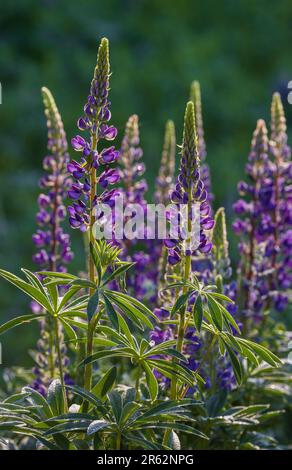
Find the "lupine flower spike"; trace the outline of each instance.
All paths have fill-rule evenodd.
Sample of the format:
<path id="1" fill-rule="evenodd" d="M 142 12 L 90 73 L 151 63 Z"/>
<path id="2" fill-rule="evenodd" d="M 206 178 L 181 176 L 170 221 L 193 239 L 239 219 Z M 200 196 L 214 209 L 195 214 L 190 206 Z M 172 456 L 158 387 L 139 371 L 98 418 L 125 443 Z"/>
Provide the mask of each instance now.
<path id="1" fill-rule="evenodd" d="M 194 104 L 188 101 L 186 109 L 184 123 L 183 144 L 182 144 L 180 169 L 175 188 L 171 195 L 171 201 L 179 207 L 182 204 L 188 206 L 188 227 L 190 230 L 192 221 L 191 219 L 192 203 L 198 203 L 200 210 L 200 236 L 198 248 L 191 251 L 190 239 L 183 242 L 181 238 L 165 240 L 165 244 L 169 250 L 168 260 L 170 264 L 176 264 L 180 261 L 184 250 L 187 259 L 190 263 L 190 257 L 198 253 L 209 253 L 212 248 L 212 243 L 208 240 L 205 231 L 213 229 L 214 221 L 210 215 L 210 206 L 207 199 L 208 194 L 200 177 L 200 164 L 199 157 L 197 152 L 195 124 Z"/>
<path id="2" fill-rule="evenodd" d="M 270 288 L 275 291 L 274 298 L 275 307 L 279 310 L 283 310 L 287 304 L 288 300 L 287 296 L 282 292 L 290 288 L 292 283 L 292 265 L 291 261 L 292 257 L 292 228 L 292 173 L 291 150 L 287 143 L 287 131 L 286 120 L 280 94 L 275 92 L 272 99 L 271 114 L 271 127 L 270 150 L 273 166 L 274 192 L 272 213 L 273 227 L 273 232 L 272 236 L 273 240 L 274 248 L 271 259 L 273 273 L 270 279 Z"/>
<path id="3" fill-rule="evenodd" d="M 155 203 L 161 203 L 165 205 L 169 204 L 170 192 L 173 188 L 173 182 L 175 170 L 176 139 L 174 122 L 172 120 L 168 120 L 165 127 L 165 131 L 164 142 L 161 159 L 159 174 L 156 180 Z"/>
<path id="4" fill-rule="evenodd" d="M 61 118 L 57 107 L 51 92 L 46 88 L 42 88 L 42 93 L 47 121 L 48 133 L 48 148 L 49 154 L 43 159 L 43 167 L 48 173 L 40 179 L 40 187 L 48 192 L 46 193 L 41 193 L 38 198 L 39 212 L 37 213 L 36 220 L 39 228 L 33 236 L 33 241 L 38 250 L 33 259 L 36 264 L 43 269 L 55 271 L 64 271 L 67 263 L 71 261 L 73 254 L 70 248 L 70 236 L 64 232 L 61 227 L 61 223 L 66 216 L 66 210 L 63 201 L 70 183 L 66 167 L 69 159 L 66 136 Z"/>
<path id="5" fill-rule="evenodd" d="M 69 208 L 69 220 L 72 228 L 78 228 L 82 231 L 86 231 L 94 225 L 95 220 L 94 209 L 98 201 L 109 204 L 114 204 L 116 190 L 107 190 L 108 186 L 117 183 L 121 177 L 118 170 L 109 166 L 119 158 L 119 152 L 112 146 L 97 151 L 97 145 L 101 140 L 112 141 L 116 138 L 117 132 L 116 128 L 108 123 L 111 119 L 110 104 L 108 99 L 109 91 L 110 66 L 109 61 L 109 46 L 107 38 L 103 38 L 98 49 L 97 64 L 95 68 L 87 101 L 84 107 L 84 115 L 79 118 L 77 124 L 80 131 L 87 131 L 89 135 L 88 141 L 79 134 L 72 139 L 72 145 L 75 151 L 82 153 L 80 163 L 74 160 L 67 166 L 75 181 L 68 192 L 69 197 L 75 202 Z M 104 190 L 98 197 L 96 188 L 98 184 Z"/>
<path id="6" fill-rule="evenodd" d="M 269 291 L 267 272 L 269 268 L 269 252 L 274 249 L 269 242 L 269 237 L 273 229 L 273 222 L 271 217 L 273 186 L 272 170 L 268 157 L 268 139 L 266 126 L 264 120 L 258 120 L 256 129 L 253 135 L 251 149 L 246 167 L 246 172 L 249 177 L 250 183 L 240 182 L 238 186 L 239 194 L 245 198 L 237 201 L 233 206 L 235 213 L 244 217 L 244 219 L 237 219 L 233 224 L 234 233 L 242 236 L 242 240 L 239 246 L 241 257 L 238 273 L 240 281 L 239 293 L 245 318 L 252 315 L 255 320 L 262 318 L 263 310 L 268 301 Z"/>
<path id="7" fill-rule="evenodd" d="M 214 197 L 211 191 L 211 181 L 210 170 L 209 166 L 206 162 L 206 158 L 207 154 L 204 133 L 203 120 L 202 113 L 201 92 L 200 83 L 197 81 L 193 81 L 191 85 L 190 94 L 190 99 L 194 104 L 195 117 L 197 137 L 197 148 L 201 164 L 200 176 L 204 184 L 206 190 L 208 194 L 208 201 L 213 202 Z"/>
<path id="8" fill-rule="evenodd" d="M 65 265 L 71 261 L 73 256 L 70 246 L 70 235 L 65 233 L 61 225 L 66 215 L 66 211 L 63 201 L 70 183 L 67 171 L 67 164 L 69 160 L 67 141 L 62 120 L 52 94 L 47 88 L 43 87 L 42 92 L 48 131 L 48 149 L 50 153 L 44 158 L 43 167 L 48 173 L 40 179 L 40 188 L 47 189 L 47 193 L 41 193 L 38 198 L 39 210 L 36 218 L 39 228 L 33 236 L 33 241 L 39 251 L 32 257 L 38 268 L 49 271 L 66 271 Z M 35 356 L 36 365 L 33 370 L 35 377 L 32 387 L 45 395 L 51 381 L 55 376 L 55 372 L 58 368 L 54 344 L 53 328 L 51 322 L 51 318 L 47 316 L 45 320 L 40 323 L 41 329 Z M 69 361 L 66 355 L 66 347 L 62 346 L 62 360 L 65 371 Z M 31 305 L 33 311 L 37 313 L 42 310 L 41 306 L 33 301 Z M 65 380 L 68 384 L 71 379 L 66 371 Z M 62 332 L 59 330 L 59 337 L 62 341 Z"/>

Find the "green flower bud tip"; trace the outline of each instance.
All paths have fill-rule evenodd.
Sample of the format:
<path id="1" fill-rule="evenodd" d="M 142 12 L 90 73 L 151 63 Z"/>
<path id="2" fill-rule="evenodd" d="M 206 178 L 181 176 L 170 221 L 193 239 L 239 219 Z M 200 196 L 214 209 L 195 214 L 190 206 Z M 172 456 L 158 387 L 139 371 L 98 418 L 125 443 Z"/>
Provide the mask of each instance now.
<path id="1" fill-rule="evenodd" d="M 223 249 L 223 254 L 224 256 L 228 256 L 228 245 L 226 227 L 225 209 L 222 207 L 217 210 L 217 211 L 215 215 L 215 224 L 212 235 L 212 240 L 214 244 L 214 247 L 220 248 L 221 246 Z"/>

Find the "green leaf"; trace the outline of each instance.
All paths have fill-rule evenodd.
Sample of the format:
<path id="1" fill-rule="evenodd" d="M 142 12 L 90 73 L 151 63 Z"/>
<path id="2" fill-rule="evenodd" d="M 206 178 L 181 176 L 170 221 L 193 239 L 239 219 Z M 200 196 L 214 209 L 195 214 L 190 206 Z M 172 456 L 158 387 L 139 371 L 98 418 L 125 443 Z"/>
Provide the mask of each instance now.
<path id="1" fill-rule="evenodd" d="M 6 271 L 1 269 L 0 271 L 0 275 L 6 280 L 17 287 L 22 291 L 26 293 L 31 298 L 36 301 L 42 306 L 49 312 L 52 313 L 52 307 L 49 302 L 48 298 L 46 296 L 42 291 L 28 283 L 24 281 L 20 278 Z"/>
<path id="2" fill-rule="evenodd" d="M 67 280 L 72 280 L 77 279 L 77 276 L 66 273 L 50 271 L 41 271 L 37 273 L 43 276 L 46 276 L 50 278 L 55 278 Z"/>
<path id="3" fill-rule="evenodd" d="M 144 361 L 143 363 L 143 367 L 145 372 L 147 385 L 151 398 L 152 401 L 156 400 L 158 393 L 159 389 L 158 387 L 158 383 L 150 366 Z"/>
<path id="4" fill-rule="evenodd" d="M 92 389 L 91 392 L 95 395 L 101 400 L 105 397 L 108 392 L 113 388 L 117 375 L 117 369 L 114 365 L 112 368 L 108 370 L 104 376 L 100 379 Z"/>
<path id="5" fill-rule="evenodd" d="M 201 295 L 198 295 L 195 303 L 193 309 L 193 317 L 196 328 L 199 332 L 201 331 L 201 327 L 203 318 L 203 308 Z"/>
<path id="6" fill-rule="evenodd" d="M 68 322 L 63 318 L 61 317 L 59 318 L 64 328 L 66 334 L 72 342 L 76 342 L 78 338 L 77 339 L 77 335 L 75 331 L 70 324 L 70 319 Z"/>
<path id="7" fill-rule="evenodd" d="M 88 427 L 87 431 L 87 435 L 90 436 L 109 426 L 109 424 L 107 421 L 101 420 L 94 420 L 96 421 L 92 421 Z"/>
<path id="8" fill-rule="evenodd" d="M 172 317 L 174 316 L 176 312 L 180 310 L 186 303 L 191 293 L 191 291 L 187 291 L 189 292 L 183 294 L 178 297 L 176 301 L 171 310 L 170 315 Z"/>
<path id="9" fill-rule="evenodd" d="M 79 287 L 77 286 L 78 287 L 74 286 L 76 287 L 71 287 L 67 290 L 62 298 L 60 298 L 60 304 L 59 302 L 58 312 L 61 310 L 67 305 L 68 308 L 70 304 L 68 304 L 69 300 L 79 291 Z M 78 301 L 79 303 L 80 298 L 79 296 Z M 87 296 L 83 296 L 86 298 L 87 298 Z M 75 300 L 77 300 L 76 298 Z"/>
<path id="10" fill-rule="evenodd" d="M 71 432 L 87 430 L 88 426 L 90 425 L 90 421 L 88 420 L 78 420 L 80 421 L 70 422 L 72 421 L 60 423 L 52 427 L 47 431 L 46 431 L 44 435 L 47 436 L 57 434 L 59 434 L 63 432 Z"/>
<path id="11" fill-rule="evenodd" d="M 82 288 L 91 288 L 96 289 L 96 287 L 97 287 L 95 283 L 89 280 L 80 278 L 78 278 L 69 283 L 72 286 Z"/>
<path id="12" fill-rule="evenodd" d="M 134 305 L 139 309 L 146 315 L 148 315 L 154 319 L 156 322 L 157 320 L 157 318 L 155 314 L 145 305 L 141 302 L 135 298 L 121 292 L 112 292 L 112 294 L 117 295 L 127 301 Z"/>
<path id="13" fill-rule="evenodd" d="M 112 304 L 106 295 L 104 293 L 103 297 L 105 305 L 106 312 L 110 321 L 111 322 L 115 329 L 119 331 L 120 327 L 119 326 L 119 319 L 117 314 Z"/>
<path id="14" fill-rule="evenodd" d="M 102 275 L 101 266 L 102 266 L 100 258 L 95 246 L 90 242 L 89 245 L 90 250 L 90 254 L 92 258 L 97 271 L 98 277 L 98 284 L 99 286 L 101 281 Z"/>
<path id="15" fill-rule="evenodd" d="M 0 326 L 0 334 L 1 334 L 21 324 L 26 323 L 30 323 L 31 321 L 40 319 L 46 316 L 45 314 L 31 314 L 29 315 L 25 315 L 12 319 Z"/>
<path id="16" fill-rule="evenodd" d="M 130 348 L 117 348 L 115 349 L 108 350 L 102 351 L 100 351 L 84 359 L 84 361 L 79 365 L 85 365 L 96 361 L 102 358 L 109 357 L 132 357 L 137 356 L 136 352 Z"/>
<path id="17" fill-rule="evenodd" d="M 236 355 L 233 351 L 228 344 L 225 343 L 226 348 L 230 358 L 232 367 L 237 383 L 240 385 L 242 381 L 243 373 L 241 364 Z"/>
<path id="18" fill-rule="evenodd" d="M 87 311 L 88 321 L 90 322 L 93 317 L 97 312 L 99 301 L 99 290 L 97 289 L 94 294 L 90 297 L 88 302 Z"/>
<path id="19" fill-rule="evenodd" d="M 123 274 L 130 268 L 135 265 L 135 263 L 129 262 L 125 262 L 120 266 L 118 268 L 103 279 L 102 286 L 106 285 L 107 284 L 118 277 Z"/>
<path id="20" fill-rule="evenodd" d="M 131 318 L 134 323 L 141 329 L 141 322 L 147 326 L 152 329 L 154 324 L 148 319 L 147 315 L 138 308 L 133 300 L 130 296 L 125 296 L 120 293 L 116 292 L 109 291 L 105 291 L 106 296 Z M 151 314 L 152 316 L 152 311 Z"/>
<path id="21" fill-rule="evenodd" d="M 100 409 L 105 413 L 106 411 L 104 407 L 102 402 L 92 393 L 78 386 L 71 386 L 67 385 L 66 388 L 70 390 L 75 394 L 87 401 L 89 402 L 96 407 Z"/>
<path id="22" fill-rule="evenodd" d="M 131 417 L 131 421 L 132 423 L 134 413 L 139 409 L 141 405 L 138 403 L 131 401 L 129 402 L 127 402 L 123 408 L 119 423 L 120 425 L 124 427 L 130 419 Z"/>
<path id="23" fill-rule="evenodd" d="M 26 400 L 34 406 L 36 406 L 39 415 L 45 418 L 49 418 L 52 417 L 52 411 L 50 406 L 46 399 L 38 392 L 30 387 L 26 386 L 27 387 L 23 387 L 22 392 L 23 395 L 26 396 Z"/>
<path id="24" fill-rule="evenodd" d="M 133 336 L 125 320 L 122 316 L 123 315 L 118 314 L 119 324 L 122 331 L 126 337 L 130 345 L 135 349 L 137 345 Z"/>
<path id="25" fill-rule="evenodd" d="M 210 312 L 212 319 L 213 320 L 215 325 L 219 330 L 220 331 L 222 331 L 223 325 L 223 318 L 221 310 L 219 305 L 210 295 L 206 294 L 207 299 Z"/>
<path id="26" fill-rule="evenodd" d="M 48 389 L 47 396 L 47 400 L 50 407 L 55 415 L 62 414 L 65 410 L 64 397 L 61 383 L 59 379 L 54 379 L 51 383 Z"/>
<path id="27" fill-rule="evenodd" d="M 215 298 L 226 302 L 229 303 L 234 304 L 234 301 L 225 295 L 221 294 L 222 293 L 213 292 L 210 294 L 208 294 Z"/>
<path id="28" fill-rule="evenodd" d="M 274 354 L 273 353 L 263 346 L 249 340 L 243 339 L 245 338 L 241 338 L 237 340 L 245 346 L 253 351 L 262 359 L 266 362 L 274 367 L 282 363 L 280 359 Z"/>
<path id="29" fill-rule="evenodd" d="M 108 395 L 112 410 L 117 423 L 119 423 L 121 417 L 122 411 L 122 399 L 120 394 L 116 391 L 113 391 Z"/>

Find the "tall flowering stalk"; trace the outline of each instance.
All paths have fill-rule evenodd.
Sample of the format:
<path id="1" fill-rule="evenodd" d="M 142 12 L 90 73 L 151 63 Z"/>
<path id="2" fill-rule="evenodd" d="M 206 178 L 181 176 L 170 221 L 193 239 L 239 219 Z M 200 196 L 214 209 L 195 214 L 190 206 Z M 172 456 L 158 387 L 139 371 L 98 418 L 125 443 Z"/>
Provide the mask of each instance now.
<path id="1" fill-rule="evenodd" d="M 291 263 L 292 245 L 292 232 L 291 228 L 292 224 L 292 173 L 291 150 L 287 142 L 287 131 L 286 120 L 282 102 L 279 93 L 274 93 L 272 100 L 271 111 L 271 125 L 270 152 L 273 165 L 273 172 L 274 188 L 272 213 L 273 229 L 272 238 L 274 246 L 271 261 L 273 274 L 270 279 L 270 288 L 274 290 L 286 290 L 290 288 L 292 283 Z M 278 294 L 277 299 L 278 307 L 281 303 L 284 306 L 288 299 L 285 300 L 283 294 Z"/>
<path id="2" fill-rule="evenodd" d="M 161 203 L 165 205 L 169 204 L 170 192 L 173 188 L 175 168 L 176 141 L 175 130 L 175 126 L 173 120 L 167 120 L 165 128 L 164 141 L 159 172 L 158 176 L 156 180 L 155 203 Z"/>
<path id="3" fill-rule="evenodd" d="M 65 233 L 61 225 L 66 216 L 66 209 L 64 205 L 64 201 L 70 182 L 66 168 L 69 158 L 67 141 L 62 120 L 54 99 L 48 88 L 42 87 L 42 94 L 48 131 L 48 148 L 49 154 L 43 159 L 43 166 L 47 174 L 40 179 L 40 187 L 47 192 L 40 194 L 38 198 L 39 210 L 36 217 L 36 221 L 39 228 L 32 238 L 34 243 L 38 250 L 32 258 L 40 270 L 66 272 L 66 265 L 74 258 L 70 245 L 70 235 Z M 35 377 L 33 386 L 44 395 L 50 382 L 55 376 L 55 368 L 58 367 L 61 382 L 70 380 L 68 375 L 64 373 L 64 367 L 68 365 L 65 345 L 61 346 L 63 334 L 59 326 L 53 323 L 51 316 L 47 316 L 41 323 L 40 338 L 37 345 L 38 349 L 35 357 L 37 365 L 34 369 Z M 38 303 L 32 302 L 32 309 L 36 313 L 43 309 Z"/>
<path id="4" fill-rule="evenodd" d="M 142 177 L 145 171 L 145 165 L 141 160 L 143 155 L 143 151 L 140 144 L 139 117 L 135 114 L 130 116 L 126 124 L 120 150 L 120 172 L 123 185 L 119 190 L 123 196 L 123 201 L 127 214 L 124 218 L 124 225 L 135 215 L 135 209 L 130 206 L 133 204 L 139 204 L 145 214 L 147 210 L 147 201 L 145 197 L 145 193 L 148 188 L 146 181 Z M 147 240 L 143 243 L 145 246 L 143 251 L 135 251 L 137 240 L 130 240 L 125 238 L 119 242 L 123 250 L 123 258 L 128 261 L 135 261 L 135 269 L 127 275 L 128 286 L 131 292 L 135 293 L 136 298 L 143 299 L 151 300 L 155 287 L 155 282 L 156 270 L 153 270 L 151 261 L 153 253 L 148 249 L 151 240 Z M 147 234 L 144 225 L 139 235 L 142 239 Z"/>
<path id="5" fill-rule="evenodd" d="M 204 135 L 203 118 L 202 113 L 201 90 L 199 81 L 194 81 L 191 83 L 190 94 L 190 99 L 194 104 L 195 117 L 197 137 L 197 149 L 201 164 L 200 174 L 206 190 L 207 192 L 208 201 L 213 202 L 214 197 L 211 191 L 211 181 L 210 170 L 209 166 L 206 162 L 207 153 L 205 139 Z"/>
<path id="6" fill-rule="evenodd" d="M 82 131 L 88 131 L 88 140 L 79 135 L 75 136 L 72 140 L 72 147 L 78 152 L 82 152 L 81 162 L 73 161 L 67 166 L 75 181 L 68 192 L 69 197 L 73 200 L 73 205 L 69 207 L 69 220 L 72 227 L 77 228 L 84 232 L 88 230 L 90 245 L 94 245 L 94 238 L 93 227 L 97 219 L 104 214 L 95 213 L 97 202 L 113 205 L 117 190 L 108 190 L 109 185 L 117 183 L 121 177 L 118 169 L 113 168 L 109 166 L 119 158 L 119 152 L 112 146 L 98 150 L 97 145 L 102 141 L 113 141 L 117 134 L 117 129 L 113 126 L 108 124 L 111 118 L 109 95 L 110 64 L 109 59 L 109 44 L 107 38 L 102 38 L 98 51 L 97 61 L 87 101 L 84 107 L 84 115 L 78 119 L 78 128 Z M 87 347 L 87 356 L 92 355 L 93 345 L 93 334 L 95 325 L 98 320 L 98 315 L 92 318 L 88 324 Z M 91 390 L 92 372 L 92 363 L 85 365 L 84 385 L 86 389 Z M 93 257 L 89 253 L 89 281 L 95 282 L 95 269 Z M 97 194 L 97 185 L 104 190 L 101 194 Z M 94 293 L 94 289 L 90 289 L 90 294 Z"/>
<path id="7" fill-rule="evenodd" d="M 246 167 L 246 172 L 249 178 L 249 183 L 241 181 L 238 186 L 239 194 L 243 197 L 236 202 L 233 207 L 236 214 L 242 216 L 233 223 L 233 228 L 236 234 L 241 235 L 242 239 L 239 245 L 241 260 L 238 270 L 239 280 L 239 290 L 245 325 L 248 317 L 252 315 L 254 319 L 260 319 L 269 297 L 268 271 L 270 267 L 269 257 L 275 248 L 269 239 L 273 229 L 273 224 L 271 213 L 273 206 L 273 184 L 272 171 L 268 156 L 268 138 L 266 125 L 263 120 L 258 120 L 251 144 L 251 149 Z"/>
<path id="8" fill-rule="evenodd" d="M 191 276 L 191 262 L 192 256 L 198 252 L 207 253 L 212 249 L 212 244 L 207 237 L 205 231 L 212 229 L 214 223 L 213 219 L 209 216 L 210 208 L 207 198 L 207 192 L 200 177 L 200 160 L 197 151 L 197 144 L 194 108 L 193 102 L 188 102 L 186 108 L 184 123 L 183 140 L 182 145 L 180 170 L 175 189 L 172 194 L 171 199 L 173 203 L 178 205 L 183 204 L 187 204 L 187 221 L 186 221 L 188 236 L 184 243 L 181 239 L 174 240 L 170 239 L 165 240 L 165 244 L 169 250 L 168 260 L 170 264 L 175 265 L 182 259 L 182 269 L 184 282 L 190 280 Z M 192 214 L 192 205 L 198 202 L 200 210 L 200 238 L 198 247 L 194 251 L 190 250 L 193 225 Z M 182 351 L 186 325 L 185 319 L 186 310 L 184 307 L 180 312 L 179 324 L 177 336 L 177 351 Z M 173 398 L 177 398 L 176 381 L 173 380 L 171 393 Z M 185 287 L 182 293 L 186 293 L 187 288 Z"/>
<path id="9" fill-rule="evenodd" d="M 48 151 L 51 153 L 45 157 L 43 161 L 43 167 L 48 173 L 40 179 L 40 188 L 47 190 L 47 194 L 41 193 L 38 198 L 39 210 L 36 217 L 37 225 L 40 227 L 33 236 L 33 241 L 38 250 L 32 259 L 36 264 L 43 269 L 54 271 L 65 271 L 65 265 L 71 261 L 73 256 L 70 246 L 70 236 L 62 231 L 61 222 L 66 218 L 66 210 L 63 200 L 66 196 L 67 190 L 70 184 L 66 167 L 69 160 L 67 141 L 61 117 L 53 97 L 50 91 L 44 87 L 42 93 L 47 121 L 48 133 Z"/>

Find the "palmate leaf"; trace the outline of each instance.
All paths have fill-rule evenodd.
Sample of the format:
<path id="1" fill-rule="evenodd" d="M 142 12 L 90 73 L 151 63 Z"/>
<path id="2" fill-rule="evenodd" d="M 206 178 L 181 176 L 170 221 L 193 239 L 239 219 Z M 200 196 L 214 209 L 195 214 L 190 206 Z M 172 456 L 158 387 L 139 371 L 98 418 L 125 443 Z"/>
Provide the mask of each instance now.
<path id="1" fill-rule="evenodd" d="M 111 406 L 112 411 L 116 421 L 118 423 L 120 422 L 121 414 L 122 416 L 123 405 L 122 398 L 120 394 L 116 391 L 111 391 L 108 396 Z"/>
<path id="2" fill-rule="evenodd" d="M 125 403 L 125 400 L 123 404 L 123 409 L 120 417 L 119 424 L 120 427 L 125 428 L 135 419 L 136 413 L 138 411 L 141 406 L 142 405 L 133 401 L 129 401 Z M 136 392 L 135 390 L 135 394 L 136 396 Z"/>
<path id="3" fill-rule="evenodd" d="M 140 302 L 128 295 L 118 292 L 103 290 L 106 297 L 111 300 L 111 302 L 115 304 L 130 317 L 133 322 L 141 329 L 143 329 L 141 323 L 152 329 L 154 324 L 149 320 L 148 316 L 157 320 L 156 316 L 145 306 Z"/>
<path id="4" fill-rule="evenodd" d="M 186 383 L 192 387 L 195 379 L 193 373 L 179 364 L 159 359 L 148 359 L 148 364 L 160 372 L 168 378 L 172 379 L 174 377 L 183 382 Z"/>
<path id="5" fill-rule="evenodd" d="M 146 379 L 147 385 L 150 395 L 152 401 L 156 400 L 158 393 L 159 390 L 158 383 L 154 374 L 151 368 L 147 363 L 145 360 L 143 363 L 143 368 L 145 372 Z"/>
<path id="6" fill-rule="evenodd" d="M 104 415 L 106 413 L 106 409 L 101 401 L 92 393 L 78 386 L 71 386 L 67 385 L 66 388 L 70 390 L 76 395 L 89 402 L 96 407 L 101 410 Z"/>
<path id="7" fill-rule="evenodd" d="M 49 301 L 48 297 L 43 293 L 43 291 L 38 288 L 34 285 L 24 281 L 24 280 L 13 274 L 4 270 L 0 269 L 0 275 L 6 280 L 18 288 L 25 293 L 30 297 L 37 302 L 46 310 L 52 314 L 52 306 Z"/>
<path id="8" fill-rule="evenodd" d="M 119 322 L 119 318 L 109 298 L 104 294 L 103 293 L 103 297 L 105 305 L 105 309 L 109 319 L 112 324 L 117 331 L 121 330 L 120 329 Z"/>
<path id="9" fill-rule="evenodd" d="M 41 418 L 49 418 L 53 416 L 53 413 L 51 408 L 49 404 L 45 398 L 37 391 L 27 386 L 22 389 L 22 394 L 29 403 L 36 407 L 37 411 Z"/>
<path id="10" fill-rule="evenodd" d="M 1 334 L 15 327 L 25 323 L 30 323 L 31 321 L 38 320 L 46 316 L 44 315 L 46 314 L 28 314 L 30 315 L 26 315 L 20 316 L 9 321 L 0 326 L 0 334 Z"/>
<path id="11" fill-rule="evenodd" d="M 243 375 L 243 371 L 242 366 L 239 360 L 236 355 L 230 347 L 230 346 L 225 343 L 225 346 L 229 355 L 232 367 L 237 383 L 240 385 L 242 381 Z"/>
<path id="12" fill-rule="evenodd" d="M 170 316 L 173 317 L 177 311 L 178 311 L 183 307 L 184 307 L 187 302 L 189 298 L 192 293 L 192 291 L 188 291 L 188 292 L 183 294 L 178 297 L 173 306 L 170 313 Z"/>
<path id="13" fill-rule="evenodd" d="M 220 331 L 222 331 L 223 327 L 223 317 L 222 312 L 218 303 L 213 299 L 211 295 L 207 294 L 206 293 L 207 302 L 208 300 L 208 305 L 211 316 L 212 319 L 215 325 L 219 330 Z"/>
<path id="14" fill-rule="evenodd" d="M 56 415 L 64 413 L 65 409 L 64 396 L 61 383 L 59 379 L 54 379 L 51 383 L 48 389 L 47 396 L 47 400 L 50 407 L 54 415 L 55 414 Z"/>
<path id="15" fill-rule="evenodd" d="M 113 272 L 103 278 L 101 286 L 104 286 L 110 282 L 114 280 L 125 273 L 125 272 L 137 263 L 134 262 L 122 262 L 118 263 L 120 264 Z"/>
<path id="16" fill-rule="evenodd" d="M 243 338 L 238 338 L 238 343 L 242 344 L 252 351 L 253 351 L 263 360 L 269 364 L 274 367 L 276 367 L 282 364 L 281 360 L 274 354 L 265 347 L 249 340 L 247 340 Z"/>
<path id="17" fill-rule="evenodd" d="M 117 348 L 106 350 L 100 351 L 92 355 L 85 358 L 80 365 L 84 365 L 92 363 L 100 359 L 108 357 L 121 357 L 138 358 L 138 355 L 136 351 L 131 348 L 127 347 L 122 347 L 124 348 Z"/>
<path id="18" fill-rule="evenodd" d="M 201 295 L 198 295 L 195 303 L 193 309 L 193 317 L 196 328 L 199 332 L 201 331 L 201 327 L 203 318 L 203 310 L 202 299 Z"/>
<path id="19" fill-rule="evenodd" d="M 92 389 L 91 392 L 95 395 L 101 400 L 105 398 L 107 393 L 112 389 L 115 383 L 117 375 L 117 369 L 114 365 L 113 367 L 109 369 L 106 373 L 96 384 Z"/>
<path id="20" fill-rule="evenodd" d="M 80 431 L 86 431 L 91 422 L 90 420 L 83 420 L 81 419 L 77 421 L 72 421 L 60 423 L 52 427 L 44 433 L 44 436 L 49 436 L 57 434 L 64 433 Z"/>
<path id="21" fill-rule="evenodd" d="M 202 402 L 197 401 L 193 399 L 185 399 L 181 401 L 179 400 L 169 400 L 159 403 L 152 407 L 148 410 L 138 417 L 136 421 L 143 421 L 153 417 L 160 416 L 166 414 L 170 415 L 175 414 L 180 410 L 186 407 L 197 406 L 201 406 Z"/>
<path id="22" fill-rule="evenodd" d="M 148 424 L 147 422 L 140 426 L 135 424 L 132 428 L 136 430 L 142 429 L 140 430 L 151 429 L 161 429 L 163 430 L 168 429 L 172 429 L 175 427 L 176 430 L 179 431 L 189 434 L 191 434 L 201 439 L 209 440 L 208 436 L 207 436 L 203 433 L 197 429 L 191 426 L 182 423 L 176 422 L 167 421 L 165 422 L 161 422 Z"/>
<path id="23" fill-rule="evenodd" d="M 96 420 L 91 422 L 87 429 L 87 435 L 90 436 L 110 426 L 110 423 L 106 422 L 108 421 L 100 420 Z"/>
<path id="24" fill-rule="evenodd" d="M 99 303 L 99 298 L 100 296 L 98 288 L 94 293 L 89 299 L 87 307 L 87 313 L 88 321 L 90 322 L 91 320 L 97 312 Z"/>

